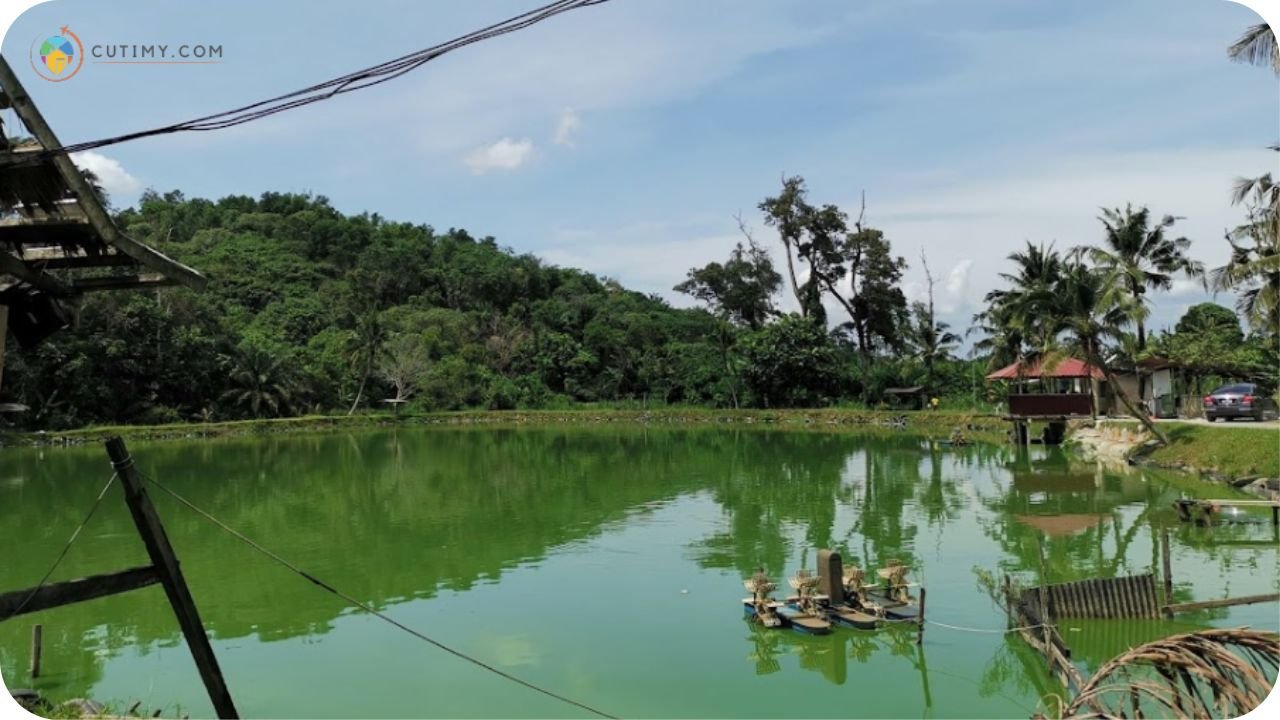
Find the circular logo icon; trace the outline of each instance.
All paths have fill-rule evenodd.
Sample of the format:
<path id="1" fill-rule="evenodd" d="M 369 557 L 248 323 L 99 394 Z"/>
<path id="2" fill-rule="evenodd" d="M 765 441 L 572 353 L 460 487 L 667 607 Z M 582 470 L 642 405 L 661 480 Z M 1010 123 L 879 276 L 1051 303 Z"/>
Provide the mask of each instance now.
<path id="1" fill-rule="evenodd" d="M 77 35 L 64 25 L 57 34 L 36 41 L 32 46 L 31 59 L 33 70 L 43 78 L 52 82 L 62 82 L 74 76 L 82 67 L 84 59 L 83 46 Z"/>

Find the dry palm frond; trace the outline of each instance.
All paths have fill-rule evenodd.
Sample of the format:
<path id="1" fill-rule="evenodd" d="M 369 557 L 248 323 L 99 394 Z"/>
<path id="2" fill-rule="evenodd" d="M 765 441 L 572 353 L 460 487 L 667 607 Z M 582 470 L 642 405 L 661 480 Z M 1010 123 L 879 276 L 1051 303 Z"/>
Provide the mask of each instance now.
<path id="1" fill-rule="evenodd" d="M 1174 636 L 1134 648 L 1104 664 L 1083 687 L 1063 713 L 1063 717 L 1238 717 L 1256 708 L 1269 694 L 1280 665 L 1280 635 L 1243 629 L 1209 630 Z"/>

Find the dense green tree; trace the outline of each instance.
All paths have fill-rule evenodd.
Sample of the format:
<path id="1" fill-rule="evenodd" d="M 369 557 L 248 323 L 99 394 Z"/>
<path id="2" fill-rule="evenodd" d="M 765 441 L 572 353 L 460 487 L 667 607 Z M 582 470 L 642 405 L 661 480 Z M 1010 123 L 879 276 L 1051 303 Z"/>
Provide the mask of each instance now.
<path id="1" fill-rule="evenodd" d="M 743 376 L 756 402 L 767 407 L 798 407 L 827 405 L 841 395 L 843 379 L 836 347 L 826 329 L 812 319 L 793 314 L 785 316 L 748 337 L 743 348 L 744 363 Z"/>
<path id="2" fill-rule="evenodd" d="M 701 268 L 690 269 L 687 280 L 675 286 L 676 291 L 690 295 L 707 305 L 714 312 L 752 330 L 758 330 L 777 312 L 772 301 L 782 282 L 782 277 L 775 270 L 767 253 L 750 239 L 747 248 L 738 243 L 725 263 L 713 262 Z"/>
<path id="3" fill-rule="evenodd" d="M 825 320 L 820 300 L 824 294 L 836 300 L 849 316 L 848 328 L 865 360 L 878 350 L 902 350 L 904 339 L 903 330 L 908 314 L 906 299 L 899 286 L 906 263 L 903 258 L 893 256 L 890 244 L 881 231 L 863 226 L 860 217 L 850 232 L 847 215 L 835 205 L 813 206 L 807 200 L 807 190 L 802 177 L 784 178 L 782 191 L 778 196 L 765 199 L 759 206 L 766 216 L 766 223 L 777 228 L 783 242 L 802 315 Z M 792 259 L 792 252 L 808 266 L 808 278 L 803 285 L 797 285 Z"/>

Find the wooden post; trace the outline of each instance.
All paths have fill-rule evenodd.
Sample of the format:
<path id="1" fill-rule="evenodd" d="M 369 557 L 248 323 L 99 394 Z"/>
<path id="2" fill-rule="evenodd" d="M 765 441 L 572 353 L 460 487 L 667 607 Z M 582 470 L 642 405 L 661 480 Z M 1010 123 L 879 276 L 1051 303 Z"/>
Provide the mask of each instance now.
<path id="1" fill-rule="evenodd" d="M 1015 613 L 1014 604 L 1014 598 L 1012 597 L 1011 582 L 1008 574 L 1003 574 L 1003 595 L 1005 603 L 1007 628 L 1014 628 L 1014 617 Z"/>
<path id="2" fill-rule="evenodd" d="M 925 588 L 921 587 L 920 592 L 920 601 L 917 636 L 917 645 L 922 644 L 922 640 L 925 622 L 926 590 Z"/>
<path id="3" fill-rule="evenodd" d="M 2 386 L 5 355 L 5 345 L 7 330 L 8 313 L 9 309 L 7 305 L 0 304 L 0 386 Z"/>
<path id="4" fill-rule="evenodd" d="M 1037 538 L 1037 544 L 1039 557 L 1040 579 L 1038 593 L 1040 616 L 1040 622 L 1043 626 L 1042 630 L 1044 643 L 1051 671 L 1054 665 L 1052 654 L 1049 650 L 1051 643 L 1049 610 L 1047 600 L 1047 572 L 1043 538 Z"/>
<path id="5" fill-rule="evenodd" d="M 215 655 L 164 528 L 122 439 L 114 436 L 105 443 L 113 466 L 125 489 L 125 497 L 134 522 L 162 584 L 218 717 L 225 719 L 235 719 L 239 716 L 225 683 Z"/>
<path id="6" fill-rule="evenodd" d="M 42 643 L 42 624 L 35 624 L 32 626 L 31 641 L 31 651 L 30 674 L 32 680 L 39 678 L 41 667 Z"/>
<path id="7" fill-rule="evenodd" d="M 1171 555 L 1169 533 L 1167 528 L 1162 528 L 1161 537 L 1161 550 L 1163 581 L 1164 604 L 1169 605 L 1173 603 L 1173 586 L 1171 570 Z"/>

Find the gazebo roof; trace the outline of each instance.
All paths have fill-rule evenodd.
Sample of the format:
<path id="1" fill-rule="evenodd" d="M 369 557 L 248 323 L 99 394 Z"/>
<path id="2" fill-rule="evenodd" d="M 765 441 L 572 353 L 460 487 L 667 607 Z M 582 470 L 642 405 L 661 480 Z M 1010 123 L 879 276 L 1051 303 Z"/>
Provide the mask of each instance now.
<path id="1" fill-rule="evenodd" d="M 1076 358 L 1066 357 L 1052 363 L 1045 363 L 1041 356 L 1029 363 L 1019 361 L 987 375 L 986 380 L 1013 380 L 1023 378 L 1083 378 L 1090 377 L 1103 380 L 1104 375 L 1098 368 Z"/>

